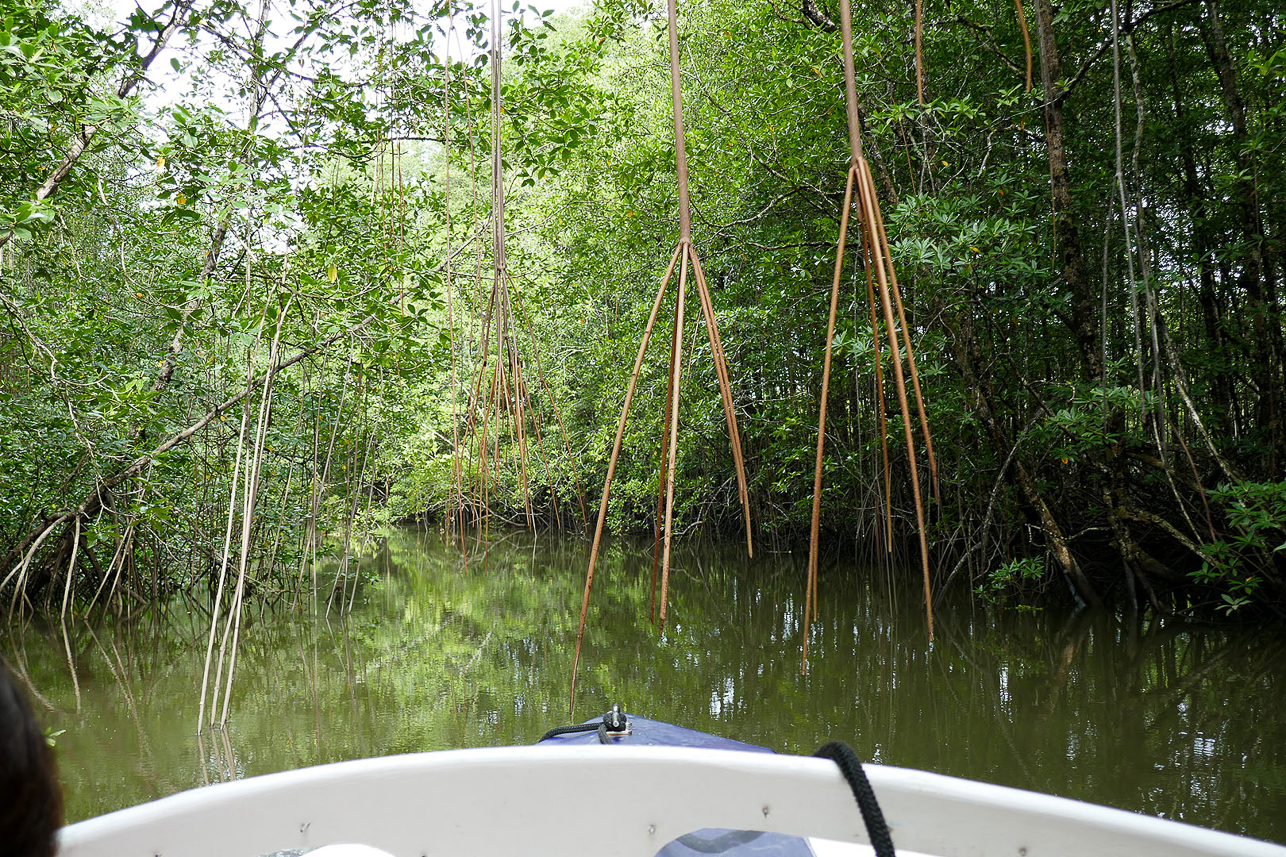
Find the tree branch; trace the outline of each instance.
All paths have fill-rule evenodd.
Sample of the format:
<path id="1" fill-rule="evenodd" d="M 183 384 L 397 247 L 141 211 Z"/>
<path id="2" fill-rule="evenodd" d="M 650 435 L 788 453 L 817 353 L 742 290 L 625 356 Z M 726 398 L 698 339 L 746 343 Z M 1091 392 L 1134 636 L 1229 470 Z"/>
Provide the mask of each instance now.
<path id="1" fill-rule="evenodd" d="M 801 11 L 805 19 L 810 23 L 829 33 L 837 32 L 838 27 L 825 12 L 818 8 L 815 0 L 802 0 Z"/>
<path id="2" fill-rule="evenodd" d="M 1021 76 L 1027 73 L 1003 51 L 991 33 L 992 27 L 972 21 L 962 15 L 958 15 L 949 21 L 963 26 L 974 33 L 982 47 L 999 59 L 1006 68 Z"/>
<path id="3" fill-rule="evenodd" d="M 247 396 L 258 386 L 262 386 L 267 374 L 275 374 L 328 347 L 343 337 L 356 333 L 369 325 L 376 317 L 372 314 L 355 324 L 332 334 L 311 347 L 305 348 L 288 358 L 278 362 L 248 382 L 241 390 L 206 413 L 202 418 L 164 441 L 150 452 L 139 456 L 113 475 L 97 481 L 90 494 L 76 506 L 47 516 L 28 533 L 5 557 L 4 565 L 8 565 L 15 557 L 35 548 L 52 529 L 80 517 L 94 514 L 103 505 L 103 496 L 113 488 L 140 473 L 153 463 L 156 458 L 185 442 Z"/>
<path id="4" fill-rule="evenodd" d="M 1174 10 L 1198 2 L 1198 0 L 1175 0 L 1175 2 L 1160 4 L 1130 20 L 1122 22 L 1119 29 L 1121 36 L 1127 36 L 1141 24 L 1153 16 Z M 1094 64 L 1112 47 L 1112 40 L 1109 36 L 1101 43 L 1072 76 L 1066 85 L 1057 96 L 1060 101 L 1066 98 Z"/>
<path id="5" fill-rule="evenodd" d="M 162 51 L 189 11 L 195 0 L 180 0 L 170 21 L 161 31 L 148 54 L 142 58 L 138 67 L 123 80 L 116 93 L 119 99 L 126 99 L 145 78 L 150 65 Z M 97 135 L 109 120 L 105 120 L 96 125 L 84 126 L 76 136 L 63 159 L 35 192 L 34 198 L 38 201 L 48 198 L 61 184 Z M 13 226 L 0 236 L 0 248 L 9 242 L 15 233 Z"/>

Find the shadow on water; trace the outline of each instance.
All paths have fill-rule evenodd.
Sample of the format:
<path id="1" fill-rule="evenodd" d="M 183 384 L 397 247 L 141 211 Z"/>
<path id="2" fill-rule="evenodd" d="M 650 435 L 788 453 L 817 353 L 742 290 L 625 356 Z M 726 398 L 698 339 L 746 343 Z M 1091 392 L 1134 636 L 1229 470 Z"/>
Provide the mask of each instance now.
<path id="1" fill-rule="evenodd" d="M 463 557 L 434 534 L 404 531 L 361 562 L 359 594 L 352 614 L 315 615 L 310 608 L 256 612 L 244 620 L 229 730 L 194 734 L 208 614 L 198 605 L 179 603 L 134 623 L 34 625 L 0 643 L 0 652 L 28 684 L 55 740 L 71 821 L 207 783 L 350 758 L 456 747 L 529 743 L 553 725 L 587 718 L 618 701 L 630 711 L 790 752 L 807 753 L 831 739 L 847 740 L 867 759 L 1075 797 L 1279 841 L 1286 840 L 1286 639 L 1276 633 L 1190 627 L 1177 621 L 1149 619 L 1131 625 L 1112 618 L 982 610 L 964 601 L 935 609 L 937 643 L 929 650 L 911 572 L 905 590 L 889 589 L 884 574 L 834 566 L 823 570 L 821 609 L 810 639 L 810 673 L 799 674 L 804 558 L 775 554 L 749 562 L 734 549 L 689 543 L 676 551 L 669 625 L 662 636 L 647 622 L 651 585 L 650 543 L 621 540 L 609 544 L 600 559 L 574 718 L 566 714 L 571 658 L 588 545 L 583 541 L 516 533 L 497 533 L 486 556 Z"/>

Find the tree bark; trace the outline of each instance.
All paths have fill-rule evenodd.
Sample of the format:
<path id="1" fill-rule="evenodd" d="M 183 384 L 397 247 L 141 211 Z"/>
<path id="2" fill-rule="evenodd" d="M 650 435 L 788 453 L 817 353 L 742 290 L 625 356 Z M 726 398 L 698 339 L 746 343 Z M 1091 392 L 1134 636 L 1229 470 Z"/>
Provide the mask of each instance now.
<path id="1" fill-rule="evenodd" d="M 1210 203 L 1200 182 L 1188 113 L 1182 97 L 1180 70 L 1175 54 L 1173 26 L 1168 24 L 1165 38 L 1171 75 L 1172 95 L 1182 176 L 1183 194 L 1192 223 L 1192 240 L 1198 268 L 1198 297 L 1207 340 L 1206 349 L 1220 361 L 1213 371 L 1211 427 L 1222 433 L 1227 427 L 1231 418 L 1231 379 L 1222 359 L 1227 345 L 1216 290 L 1214 251 L 1216 244 L 1210 225 Z"/>
<path id="2" fill-rule="evenodd" d="M 1071 297 L 1070 327 L 1078 348 L 1086 380 L 1096 382 L 1101 381 L 1104 370 L 1097 318 L 1097 289 L 1090 279 L 1071 193 L 1071 176 L 1066 153 L 1063 108 L 1066 93 L 1058 84 L 1061 75 L 1059 52 L 1053 28 L 1053 12 L 1050 0 L 1035 0 L 1036 25 L 1040 55 L 1040 67 L 1044 98 L 1044 111 L 1047 151 L 1051 182 L 1051 207 L 1054 218 L 1056 251 L 1061 265 L 1063 279 Z"/>
<path id="3" fill-rule="evenodd" d="M 1265 237 L 1257 189 L 1256 166 L 1247 154 L 1249 130 L 1244 103 L 1237 80 L 1235 65 L 1227 45 L 1217 0 L 1206 0 L 1208 27 L 1199 31 L 1219 81 L 1222 99 L 1233 130 L 1231 153 L 1237 178 L 1240 225 L 1247 249 L 1242 257 L 1238 284 L 1246 296 L 1250 313 L 1254 352 L 1251 356 L 1250 374 L 1257 391 L 1256 425 L 1268 435 L 1269 451 L 1263 475 L 1271 480 L 1279 477 L 1286 454 L 1286 425 L 1283 420 L 1283 341 L 1280 309 L 1277 305 L 1275 261 Z"/>

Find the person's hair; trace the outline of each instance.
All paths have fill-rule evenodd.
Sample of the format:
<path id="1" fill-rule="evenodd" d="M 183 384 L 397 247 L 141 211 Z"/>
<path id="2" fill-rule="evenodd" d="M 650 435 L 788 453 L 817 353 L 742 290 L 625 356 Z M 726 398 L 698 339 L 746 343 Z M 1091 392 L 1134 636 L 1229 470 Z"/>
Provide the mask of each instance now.
<path id="1" fill-rule="evenodd" d="M 53 857 L 56 851 L 56 833 L 62 822 L 62 800 L 52 751 L 26 700 L 10 677 L 4 665 L 0 663 L 0 857 Z"/>

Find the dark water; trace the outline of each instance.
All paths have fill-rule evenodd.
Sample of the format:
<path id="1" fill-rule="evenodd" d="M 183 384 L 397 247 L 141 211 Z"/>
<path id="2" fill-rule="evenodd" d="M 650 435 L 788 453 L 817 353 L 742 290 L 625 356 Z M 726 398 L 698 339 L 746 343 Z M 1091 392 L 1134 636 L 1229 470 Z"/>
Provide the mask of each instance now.
<path id="1" fill-rule="evenodd" d="M 1286 841 L 1286 637 L 1261 631 L 1240 633 L 1150 618 L 1132 627 L 1117 620 L 983 609 L 966 601 L 941 607 L 935 617 L 936 642 L 930 651 L 911 573 L 906 590 L 888 587 L 885 573 L 833 567 L 822 571 L 820 619 L 810 641 L 810 672 L 800 675 L 803 559 L 779 555 L 747 561 L 733 549 L 686 544 L 676 554 L 669 625 L 663 637 L 649 625 L 650 544 L 610 544 L 597 575 L 575 714 L 568 716 L 568 688 L 587 547 L 582 541 L 508 534 L 467 564 L 435 535 L 403 532 L 365 562 L 352 616 L 315 617 L 309 605 L 246 611 L 227 732 L 194 733 L 209 617 L 191 604 L 175 603 L 165 614 L 128 623 L 71 624 L 14 629 L 0 651 L 40 695 L 41 714 L 55 738 L 70 820 L 81 819 L 206 783 L 343 759 L 423 750 L 532 742 L 549 727 L 588 718 L 618 701 L 630 711 L 790 752 L 808 753 L 830 739 L 846 740 L 868 759 L 1089 800 L 1277 841 Z"/>

